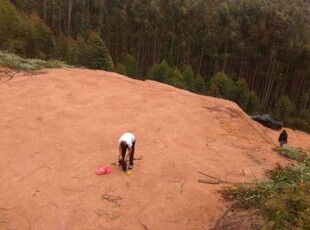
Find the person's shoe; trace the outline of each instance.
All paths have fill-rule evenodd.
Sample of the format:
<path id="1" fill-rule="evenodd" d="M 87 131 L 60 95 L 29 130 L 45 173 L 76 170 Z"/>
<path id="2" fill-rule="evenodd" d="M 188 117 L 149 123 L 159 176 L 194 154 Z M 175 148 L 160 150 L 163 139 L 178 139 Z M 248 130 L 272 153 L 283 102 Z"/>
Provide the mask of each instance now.
<path id="1" fill-rule="evenodd" d="M 133 169 L 133 165 L 129 165 L 129 167 L 128 167 L 130 170 Z"/>
<path id="2" fill-rule="evenodd" d="M 125 171 L 127 170 L 127 165 L 125 161 L 123 161 L 121 162 L 121 166 L 124 172 Z"/>

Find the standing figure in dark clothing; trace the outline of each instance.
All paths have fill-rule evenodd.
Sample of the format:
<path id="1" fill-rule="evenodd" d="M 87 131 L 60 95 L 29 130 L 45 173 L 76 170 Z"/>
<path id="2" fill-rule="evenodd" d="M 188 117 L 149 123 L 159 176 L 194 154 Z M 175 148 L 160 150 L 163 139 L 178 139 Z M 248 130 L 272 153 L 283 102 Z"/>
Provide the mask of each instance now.
<path id="1" fill-rule="evenodd" d="M 280 144 L 280 148 L 281 147 L 285 144 L 287 144 L 287 140 L 288 136 L 286 130 L 283 130 L 279 136 L 278 140 Z"/>

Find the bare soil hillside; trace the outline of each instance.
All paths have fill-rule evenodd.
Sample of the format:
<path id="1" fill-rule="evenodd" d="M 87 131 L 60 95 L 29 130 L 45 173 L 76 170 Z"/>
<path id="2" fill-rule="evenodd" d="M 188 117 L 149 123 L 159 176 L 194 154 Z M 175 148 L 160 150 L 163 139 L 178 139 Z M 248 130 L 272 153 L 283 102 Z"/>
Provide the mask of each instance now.
<path id="1" fill-rule="evenodd" d="M 198 172 L 201 172 L 230 183 L 241 182 L 264 177 L 264 172 L 279 164 L 286 165 L 288 161 L 271 150 L 276 147 L 279 132 L 268 129 L 253 121 L 233 102 L 195 94 L 156 82 L 135 80 L 113 73 L 80 69 L 53 69 L 41 74 L 24 76 L 20 75 L 12 79 L 0 77 L 0 229 L 64 230 L 71 229 L 159 230 L 164 229 L 211 229 L 229 205 L 221 197 L 219 190 L 228 184 L 223 183 L 217 184 L 198 183 L 202 179 L 213 179 Z M 112 164 L 118 157 L 118 139 L 124 131 L 131 131 L 137 136 L 136 156 L 144 158 L 137 161 L 130 177 L 113 165 L 113 174 L 98 176 L 93 172 L 102 163 Z M 305 133 L 288 129 L 289 145 L 310 150 L 310 136 Z"/>

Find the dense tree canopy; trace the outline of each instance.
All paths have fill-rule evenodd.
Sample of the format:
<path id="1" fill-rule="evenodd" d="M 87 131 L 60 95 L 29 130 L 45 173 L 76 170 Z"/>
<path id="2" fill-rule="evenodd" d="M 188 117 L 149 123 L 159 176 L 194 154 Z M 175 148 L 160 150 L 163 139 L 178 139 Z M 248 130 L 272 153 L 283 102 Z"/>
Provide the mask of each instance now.
<path id="1" fill-rule="evenodd" d="M 306 122 L 310 128 L 309 120 L 310 100 L 310 2 L 306 0 L 288 0 L 284 1 L 266 0 L 88 0 L 67 0 L 63 1 L 49 0 L 0 0 L 0 49 L 17 53 L 26 57 L 49 58 L 57 58 L 75 65 L 83 65 L 87 67 L 114 70 L 139 79 L 150 78 L 198 93 L 209 93 L 234 100 L 245 110 L 252 113 L 256 111 L 273 112 L 275 116 L 286 120 L 287 124 L 299 122 L 290 118 L 294 117 Z M 224 88 L 223 81 L 228 84 Z"/>

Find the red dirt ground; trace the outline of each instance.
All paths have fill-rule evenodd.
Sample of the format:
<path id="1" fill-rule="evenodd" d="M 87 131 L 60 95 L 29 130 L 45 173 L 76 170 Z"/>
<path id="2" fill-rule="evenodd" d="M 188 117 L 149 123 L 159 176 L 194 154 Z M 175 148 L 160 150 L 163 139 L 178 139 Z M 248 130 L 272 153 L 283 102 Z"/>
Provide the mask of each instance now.
<path id="1" fill-rule="evenodd" d="M 16 77 L 10 80 L 2 76 L 0 80 L 0 163 L 0 229 L 43 229 L 47 230 L 88 229 L 123 229 L 127 230 L 146 229 L 150 230 L 165 229 L 211 229 L 229 205 L 222 198 L 218 191 L 228 184 L 211 184 L 199 183 L 198 179 L 211 179 L 197 172 L 202 172 L 225 181 L 234 182 L 250 181 L 255 178 L 263 178 L 265 171 L 274 167 L 278 163 L 285 165 L 289 162 L 271 150 L 277 146 L 277 139 L 280 132 L 268 129 L 253 121 L 233 102 L 195 94 L 156 82 L 135 80 L 113 73 L 80 69 L 53 69 L 37 75 Z M 137 136 L 136 157 L 143 156 L 142 160 L 136 161 L 132 174 L 128 177 L 118 168 L 113 166 L 113 174 L 98 176 L 94 172 L 95 168 L 102 163 L 113 163 L 118 157 L 118 139 L 124 131 L 131 131 Z M 310 149 L 310 135 L 287 128 L 290 146 Z"/>

